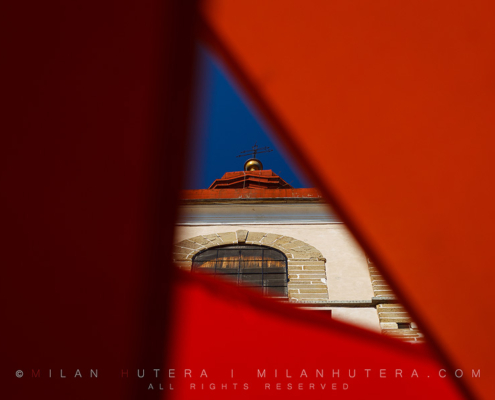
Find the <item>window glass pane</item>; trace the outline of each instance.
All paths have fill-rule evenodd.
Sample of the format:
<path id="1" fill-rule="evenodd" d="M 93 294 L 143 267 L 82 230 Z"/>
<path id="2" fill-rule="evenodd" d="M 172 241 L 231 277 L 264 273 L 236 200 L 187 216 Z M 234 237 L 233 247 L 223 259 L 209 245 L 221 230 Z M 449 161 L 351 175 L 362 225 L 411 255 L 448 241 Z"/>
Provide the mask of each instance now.
<path id="1" fill-rule="evenodd" d="M 214 275 L 216 279 L 226 280 L 235 284 L 243 286 L 249 289 L 254 289 L 263 295 L 275 297 L 287 297 L 287 263 L 285 255 L 278 251 L 263 246 L 245 245 L 233 245 L 209 249 L 195 256 L 193 260 L 193 271 Z"/>
<path id="2" fill-rule="evenodd" d="M 263 276 L 263 286 L 286 286 L 287 282 L 287 280 L 285 274 L 268 274 Z"/>
<path id="3" fill-rule="evenodd" d="M 243 268 L 242 270 L 241 268 L 241 273 L 244 274 L 260 274 L 262 273 L 261 268 Z"/>
<path id="4" fill-rule="evenodd" d="M 287 287 L 265 287 L 264 294 L 265 296 L 278 297 L 287 297 Z"/>
<path id="5" fill-rule="evenodd" d="M 234 265 L 227 265 L 221 268 L 217 267 L 216 272 L 216 274 L 222 275 L 227 274 L 233 274 L 237 275 L 238 273 L 238 266 Z"/>
<path id="6" fill-rule="evenodd" d="M 240 250 L 236 250 L 228 249 L 220 248 L 222 249 L 218 249 L 218 258 L 222 260 L 229 261 L 234 261 L 239 260 L 240 256 Z"/>
<path id="7" fill-rule="evenodd" d="M 235 261 L 217 260 L 217 269 L 219 272 L 223 271 L 227 273 L 237 272 L 239 267 L 239 262 Z"/>
<path id="8" fill-rule="evenodd" d="M 214 269 L 216 264 L 216 260 L 209 260 L 211 261 L 204 262 L 200 264 L 197 264 L 197 268 L 210 268 Z"/>
<path id="9" fill-rule="evenodd" d="M 214 260 L 217 258 L 217 251 L 215 250 L 207 250 L 195 256 L 194 259 L 195 262 L 205 262 L 209 261 Z"/>
<path id="10" fill-rule="evenodd" d="M 286 269 L 286 265 L 285 261 L 264 261 L 263 264 L 263 272 L 266 273 L 285 273 Z"/>
<path id="11" fill-rule="evenodd" d="M 240 284 L 244 285 L 245 286 L 261 286 L 262 282 L 262 275 L 260 274 L 241 274 L 240 277 Z"/>
<path id="12" fill-rule="evenodd" d="M 261 261 L 255 260 L 252 260 L 248 261 L 241 261 L 240 263 L 240 267 L 243 272 L 246 269 L 258 269 L 258 273 L 259 273 L 262 266 L 262 265 Z"/>
<path id="13" fill-rule="evenodd" d="M 215 272 L 218 275 L 236 275 L 239 273 L 239 269 L 236 267 L 232 268 L 217 268 Z"/>
<path id="14" fill-rule="evenodd" d="M 263 250 L 261 249 L 243 249 L 241 252 L 241 259 L 244 260 L 262 260 L 263 254 Z"/>
<path id="15" fill-rule="evenodd" d="M 264 260 L 276 260 L 285 261 L 285 255 L 278 251 L 271 249 L 265 249 L 264 252 Z"/>

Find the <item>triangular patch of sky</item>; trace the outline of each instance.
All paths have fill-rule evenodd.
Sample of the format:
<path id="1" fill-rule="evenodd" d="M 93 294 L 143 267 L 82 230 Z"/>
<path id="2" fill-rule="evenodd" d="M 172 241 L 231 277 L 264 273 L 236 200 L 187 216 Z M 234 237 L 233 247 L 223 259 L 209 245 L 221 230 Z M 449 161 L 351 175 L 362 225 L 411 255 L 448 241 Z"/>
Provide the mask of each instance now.
<path id="1" fill-rule="evenodd" d="M 244 163 L 249 157 L 237 157 L 243 150 L 250 150 L 255 143 L 260 147 L 269 146 L 274 152 L 260 154 L 256 157 L 261 160 L 265 169 L 270 169 L 294 187 L 307 187 L 311 186 L 288 158 L 287 153 L 273 136 L 269 134 L 267 127 L 256 112 L 238 86 L 218 59 L 204 47 L 198 46 L 198 57 L 195 87 L 195 106 L 192 130 L 192 136 L 189 158 L 189 170 L 185 189 L 207 189 L 214 180 L 220 178 L 227 172 L 242 171 Z"/>

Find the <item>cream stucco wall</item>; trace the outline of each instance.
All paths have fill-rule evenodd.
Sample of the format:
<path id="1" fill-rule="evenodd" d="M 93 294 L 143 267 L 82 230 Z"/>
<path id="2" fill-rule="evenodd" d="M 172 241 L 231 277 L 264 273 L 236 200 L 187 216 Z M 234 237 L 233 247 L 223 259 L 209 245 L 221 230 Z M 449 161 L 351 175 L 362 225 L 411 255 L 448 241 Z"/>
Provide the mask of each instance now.
<path id="1" fill-rule="evenodd" d="M 241 229 L 253 232 L 262 232 L 278 234 L 289 236 L 307 243 L 319 250 L 326 259 L 327 282 L 330 301 L 365 300 L 370 301 L 373 296 L 373 292 L 366 258 L 363 251 L 343 224 L 326 224 L 286 225 L 265 224 L 230 225 L 201 225 L 177 226 L 175 242 L 177 242 L 200 235 L 225 232 L 234 232 Z"/>
<path id="2" fill-rule="evenodd" d="M 362 328 L 378 332 L 381 332 L 380 324 L 377 312 L 375 308 L 346 308 L 348 307 L 334 308 L 332 306 L 332 318 L 340 321 L 358 326 Z"/>

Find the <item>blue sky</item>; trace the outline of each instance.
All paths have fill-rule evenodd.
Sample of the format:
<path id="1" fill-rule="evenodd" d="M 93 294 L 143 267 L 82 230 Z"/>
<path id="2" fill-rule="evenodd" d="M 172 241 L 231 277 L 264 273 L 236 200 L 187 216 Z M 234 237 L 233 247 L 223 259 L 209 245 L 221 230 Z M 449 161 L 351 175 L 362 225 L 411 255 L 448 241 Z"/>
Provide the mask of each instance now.
<path id="1" fill-rule="evenodd" d="M 273 136 L 268 131 L 267 127 L 247 100 L 226 70 L 216 58 L 203 47 L 198 48 L 199 59 L 195 85 L 196 93 L 195 114 L 193 120 L 193 139 L 188 158 L 191 162 L 185 189 L 206 189 L 214 180 L 222 177 L 225 172 L 242 171 L 244 163 L 249 157 L 237 158 L 241 151 L 250 149 L 257 142 L 259 147 L 269 146 L 274 152 L 261 154 L 257 157 L 262 161 L 265 169 L 271 169 L 294 187 L 311 187 L 298 170 L 292 166 L 287 154 Z"/>

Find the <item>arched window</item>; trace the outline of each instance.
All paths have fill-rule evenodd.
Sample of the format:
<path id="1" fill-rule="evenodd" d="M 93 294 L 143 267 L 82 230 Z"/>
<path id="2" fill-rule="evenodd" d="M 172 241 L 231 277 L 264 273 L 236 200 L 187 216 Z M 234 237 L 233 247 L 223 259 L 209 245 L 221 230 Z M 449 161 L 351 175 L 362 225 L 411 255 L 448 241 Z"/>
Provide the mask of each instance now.
<path id="1" fill-rule="evenodd" d="M 258 291 L 265 296 L 286 298 L 288 296 L 287 289 L 288 276 L 287 273 L 287 258 L 283 253 L 277 250 L 266 246 L 250 245 L 231 245 L 227 246 L 211 248 L 203 251 L 195 255 L 193 259 L 192 268 L 193 272 L 197 272 L 209 274 L 221 279 L 228 280 L 234 282 L 238 285 L 249 287 Z"/>

